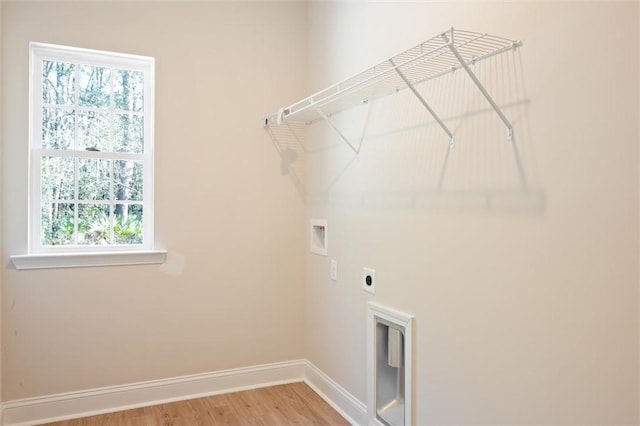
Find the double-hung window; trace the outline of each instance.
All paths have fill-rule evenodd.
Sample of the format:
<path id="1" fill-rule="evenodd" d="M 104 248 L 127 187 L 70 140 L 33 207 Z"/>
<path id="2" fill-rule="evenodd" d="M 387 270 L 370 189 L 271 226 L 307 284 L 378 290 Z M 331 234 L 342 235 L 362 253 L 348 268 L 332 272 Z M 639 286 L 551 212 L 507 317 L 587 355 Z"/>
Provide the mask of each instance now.
<path id="1" fill-rule="evenodd" d="M 30 160 L 29 254 L 136 252 L 153 250 L 153 140 L 154 118 L 154 58 L 42 44 L 32 43 L 30 47 Z"/>

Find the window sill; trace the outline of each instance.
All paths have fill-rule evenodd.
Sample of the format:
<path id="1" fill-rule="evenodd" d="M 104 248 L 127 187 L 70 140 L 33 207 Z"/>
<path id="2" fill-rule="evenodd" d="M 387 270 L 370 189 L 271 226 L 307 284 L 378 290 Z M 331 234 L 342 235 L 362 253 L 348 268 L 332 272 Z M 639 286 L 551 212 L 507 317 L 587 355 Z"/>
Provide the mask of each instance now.
<path id="1" fill-rule="evenodd" d="M 66 268 L 108 266 L 154 264 L 160 264 L 166 262 L 167 250 L 151 250 L 149 251 L 135 251 L 79 253 L 67 253 L 15 255 L 10 257 L 15 269 L 19 270 L 36 269 Z"/>

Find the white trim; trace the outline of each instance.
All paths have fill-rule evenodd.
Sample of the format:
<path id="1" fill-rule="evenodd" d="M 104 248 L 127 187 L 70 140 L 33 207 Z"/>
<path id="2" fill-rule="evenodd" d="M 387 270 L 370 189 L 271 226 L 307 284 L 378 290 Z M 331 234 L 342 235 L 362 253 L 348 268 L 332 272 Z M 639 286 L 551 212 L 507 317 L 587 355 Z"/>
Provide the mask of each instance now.
<path id="1" fill-rule="evenodd" d="M 146 56 L 82 48 L 60 45 L 36 42 L 30 42 L 30 48 L 36 54 L 44 59 L 51 60 L 76 61 L 79 54 L 86 58 L 86 63 L 95 66 L 107 66 L 132 67 L 131 69 L 138 71 L 145 70 L 149 62 L 153 62 L 155 58 Z"/>
<path id="2" fill-rule="evenodd" d="M 190 399 L 281 384 L 304 381 L 348 421 L 355 425 L 366 425 L 366 405 L 359 400 L 326 375 L 307 359 L 295 360 L 179 377 L 65 393 L 61 394 L 10 401 L 2 403 L 2 425 L 13 426 L 22 426 L 59 421 Z"/>
<path id="3" fill-rule="evenodd" d="M 84 267 L 125 265 L 154 264 L 164 263 L 166 260 L 167 250 L 152 250 L 150 251 L 132 251 L 110 252 L 80 253 L 54 253 L 19 255 L 14 255 L 10 257 L 16 269 L 20 270 L 27 269 L 40 269 L 61 268 Z"/>
<path id="4" fill-rule="evenodd" d="M 59 150 L 51 149 L 35 148 L 31 151 L 39 158 L 44 157 L 75 158 L 105 159 L 114 160 L 120 160 L 143 161 L 147 158 L 143 154 L 113 152 L 93 152 L 69 150 Z M 100 200 L 86 200 L 87 202 L 98 201 Z M 65 202 L 68 200 L 64 199 L 60 202 Z"/>
<path id="5" fill-rule="evenodd" d="M 307 365 L 305 378 L 305 382 L 348 421 L 353 425 L 365 425 L 367 421 L 367 414 L 366 405 L 333 380 L 320 370 L 314 364 L 307 360 Z"/>

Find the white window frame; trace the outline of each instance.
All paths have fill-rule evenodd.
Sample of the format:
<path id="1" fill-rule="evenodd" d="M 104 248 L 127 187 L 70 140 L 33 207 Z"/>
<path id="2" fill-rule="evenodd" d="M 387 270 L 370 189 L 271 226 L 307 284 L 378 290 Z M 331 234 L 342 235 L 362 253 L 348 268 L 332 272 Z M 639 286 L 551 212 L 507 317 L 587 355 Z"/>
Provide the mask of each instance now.
<path id="1" fill-rule="evenodd" d="M 30 47 L 29 138 L 29 201 L 28 254 L 10 257 L 17 269 L 94 266 L 151 263 L 162 263 L 166 258 L 166 250 L 156 250 L 154 246 L 153 195 L 154 103 L 154 77 L 155 59 L 150 57 L 31 42 Z M 96 158 L 137 160 L 143 162 L 143 243 L 126 245 L 65 245 L 43 246 L 41 240 L 41 158 L 49 155 L 74 158 Z M 104 67 L 144 72 L 144 98 L 143 103 L 144 125 L 144 146 L 142 154 L 107 152 L 85 152 L 71 149 L 67 151 L 46 149 L 42 148 L 42 110 L 43 106 L 42 85 L 42 66 L 43 60 Z M 114 200 L 108 202 L 113 204 Z"/>

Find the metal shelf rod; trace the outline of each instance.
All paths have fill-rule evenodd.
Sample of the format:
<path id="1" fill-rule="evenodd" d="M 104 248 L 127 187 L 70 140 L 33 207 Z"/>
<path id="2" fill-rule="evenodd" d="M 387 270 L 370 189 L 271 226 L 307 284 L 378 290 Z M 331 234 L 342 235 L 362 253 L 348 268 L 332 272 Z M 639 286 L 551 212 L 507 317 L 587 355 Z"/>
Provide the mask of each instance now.
<path id="1" fill-rule="evenodd" d="M 453 45 L 453 41 L 451 41 L 448 46 L 452 52 L 456 57 L 459 61 L 462 66 L 473 81 L 494 110 L 507 127 L 507 139 L 511 140 L 513 136 L 513 128 L 511 123 L 506 117 L 490 95 L 476 76 L 460 55 L 456 49 Z"/>
<path id="2" fill-rule="evenodd" d="M 430 106 L 426 101 L 422 95 L 417 91 L 411 82 L 410 82 L 399 68 L 395 67 L 393 60 L 390 60 L 390 62 L 394 67 L 395 70 L 400 77 L 432 116 L 444 131 L 449 137 L 449 143 L 450 147 L 453 147 L 453 134 L 436 113 Z"/>
<path id="3" fill-rule="evenodd" d="M 316 108 L 317 111 L 321 116 L 333 129 L 349 147 L 357 154 L 355 155 L 359 154 L 359 149 L 356 149 L 354 146 L 344 135 L 334 124 L 331 120 L 320 108 Z"/>

